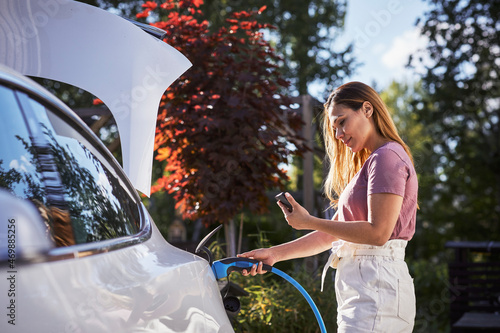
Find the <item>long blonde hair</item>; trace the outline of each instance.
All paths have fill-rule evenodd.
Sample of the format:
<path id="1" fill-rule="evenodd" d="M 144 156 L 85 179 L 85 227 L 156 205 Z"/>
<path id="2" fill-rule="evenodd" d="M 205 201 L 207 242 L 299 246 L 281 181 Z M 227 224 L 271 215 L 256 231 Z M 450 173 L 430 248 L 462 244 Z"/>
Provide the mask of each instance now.
<path id="1" fill-rule="evenodd" d="M 350 181 L 361 168 L 371 153 L 365 148 L 358 152 L 354 153 L 349 150 L 342 142 L 335 137 L 335 131 L 328 115 L 330 109 L 335 105 L 344 105 L 356 111 L 360 109 L 365 101 L 371 102 L 373 108 L 373 112 L 372 116 L 374 120 L 376 130 L 381 136 L 392 141 L 398 142 L 403 147 L 413 163 L 412 155 L 409 148 L 404 142 L 399 135 L 395 125 L 385 104 L 375 90 L 363 83 L 359 82 L 351 82 L 343 85 L 333 91 L 324 105 L 323 120 L 323 131 L 326 153 L 326 157 L 329 163 L 329 170 L 325 181 L 324 188 L 325 194 L 330 200 L 332 206 L 337 206 L 339 196 Z"/>

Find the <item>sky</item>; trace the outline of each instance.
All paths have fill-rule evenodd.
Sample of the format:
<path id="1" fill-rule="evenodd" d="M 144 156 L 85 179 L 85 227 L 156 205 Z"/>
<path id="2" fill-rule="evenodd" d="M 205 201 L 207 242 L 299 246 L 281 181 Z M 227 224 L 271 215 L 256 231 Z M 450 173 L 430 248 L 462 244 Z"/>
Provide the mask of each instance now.
<path id="1" fill-rule="evenodd" d="M 377 90 L 383 89 L 389 85 L 392 80 L 403 81 L 410 81 L 415 78 L 411 71 L 405 68 L 410 54 L 418 49 L 424 48 L 427 42 L 425 38 L 420 35 L 415 23 L 418 17 L 423 17 L 423 13 L 428 10 L 427 3 L 419 0 L 349 0 L 347 10 L 343 35 L 338 42 L 340 46 L 354 41 L 354 57 L 363 64 L 358 67 L 355 75 L 350 77 L 348 81 L 360 81 L 370 85 L 375 83 Z"/>

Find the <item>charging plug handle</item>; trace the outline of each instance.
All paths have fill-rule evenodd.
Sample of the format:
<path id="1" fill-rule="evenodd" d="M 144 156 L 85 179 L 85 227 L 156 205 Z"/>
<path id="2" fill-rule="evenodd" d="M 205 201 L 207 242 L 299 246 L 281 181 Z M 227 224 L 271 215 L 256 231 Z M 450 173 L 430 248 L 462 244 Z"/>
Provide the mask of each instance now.
<path id="1" fill-rule="evenodd" d="M 236 271 L 241 273 L 245 269 L 249 270 L 255 264 L 259 264 L 258 260 L 236 257 L 229 257 L 213 262 L 212 268 L 217 279 L 226 278 L 231 272 Z M 271 273 L 273 267 L 264 263 L 263 269 Z"/>
<path id="2" fill-rule="evenodd" d="M 235 257 L 231 257 L 220 260 L 220 262 L 230 266 L 228 269 L 228 274 L 231 272 L 236 271 L 241 273 L 244 269 L 251 269 L 251 267 L 255 264 L 259 265 L 259 261 L 254 259 Z M 265 264 L 263 264 L 263 270 L 270 272 L 272 271 L 273 267 L 269 265 Z"/>

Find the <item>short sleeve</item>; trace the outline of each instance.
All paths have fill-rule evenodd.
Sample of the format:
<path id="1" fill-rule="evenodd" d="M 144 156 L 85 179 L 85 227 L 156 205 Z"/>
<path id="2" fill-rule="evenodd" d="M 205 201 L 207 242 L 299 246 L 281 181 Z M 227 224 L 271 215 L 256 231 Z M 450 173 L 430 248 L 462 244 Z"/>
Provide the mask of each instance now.
<path id="1" fill-rule="evenodd" d="M 368 195 L 378 193 L 392 193 L 404 197 L 406 184 L 410 176 L 410 169 L 404 160 L 392 149 L 381 149 L 374 154 L 369 162 L 368 173 L 367 191 Z"/>

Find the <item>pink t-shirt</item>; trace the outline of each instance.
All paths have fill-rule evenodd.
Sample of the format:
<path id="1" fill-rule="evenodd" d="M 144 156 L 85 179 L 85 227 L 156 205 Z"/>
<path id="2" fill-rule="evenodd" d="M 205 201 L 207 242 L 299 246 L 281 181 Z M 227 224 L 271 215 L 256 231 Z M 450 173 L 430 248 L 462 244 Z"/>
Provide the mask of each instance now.
<path id="1" fill-rule="evenodd" d="M 410 240 L 413 236 L 415 232 L 418 186 L 417 176 L 411 160 L 401 145 L 395 142 L 388 142 L 377 149 L 370 155 L 360 170 L 353 178 L 343 191 L 339 199 L 338 210 L 338 221 L 368 221 L 368 207 L 367 203 L 368 195 L 376 193 L 392 193 L 403 197 L 402 207 L 396 224 L 390 239 L 395 239 Z"/>

